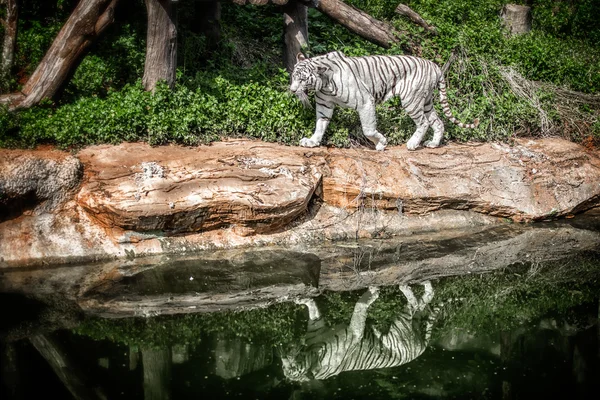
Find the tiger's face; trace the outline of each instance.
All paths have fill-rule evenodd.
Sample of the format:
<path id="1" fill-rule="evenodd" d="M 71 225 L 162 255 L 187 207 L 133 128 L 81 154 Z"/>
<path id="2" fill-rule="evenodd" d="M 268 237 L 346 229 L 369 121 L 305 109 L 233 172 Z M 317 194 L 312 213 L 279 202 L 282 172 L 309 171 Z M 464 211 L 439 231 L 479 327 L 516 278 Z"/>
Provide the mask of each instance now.
<path id="1" fill-rule="evenodd" d="M 296 64 L 292 73 L 290 89 L 293 93 L 297 93 L 299 91 L 307 92 L 308 90 L 316 88 L 316 83 L 318 78 L 316 74 L 314 69 L 310 64 L 308 60 L 302 61 Z"/>
<path id="2" fill-rule="evenodd" d="M 290 91 L 294 93 L 306 108 L 310 108 L 311 105 L 307 94 L 309 90 L 314 90 L 317 85 L 318 77 L 313 68 L 308 60 L 303 60 L 296 64 L 291 77 Z"/>
<path id="3" fill-rule="evenodd" d="M 310 375 L 308 369 L 304 364 L 300 362 L 293 356 L 289 356 L 285 357 L 282 357 L 282 364 L 283 368 L 284 376 L 291 381 L 298 382 L 304 382 L 310 380 Z"/>

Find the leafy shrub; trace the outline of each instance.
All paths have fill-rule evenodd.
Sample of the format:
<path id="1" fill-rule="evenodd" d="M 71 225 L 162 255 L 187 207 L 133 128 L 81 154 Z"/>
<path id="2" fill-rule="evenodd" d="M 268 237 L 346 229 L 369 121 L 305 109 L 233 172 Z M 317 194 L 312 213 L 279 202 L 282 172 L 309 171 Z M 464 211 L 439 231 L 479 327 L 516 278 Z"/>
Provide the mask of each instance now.
<path id="1" fill-rule="evenodd" d="M 172 91 L 164 84 L 159 84 L 153 94 L 143 90 L 141 83 L 125 86 L 122 90 L 109 92 L 105 98 L 95 97 L 83 97 L 57 108 L 37 107 L 21 112 L 12 117 L 6 113 L 4 118 L 15 118 L 20 126 L 20 140 L 23 146 L 50 140 L 63 147 L 78 146 L 96 143 L 118 143 L 122 141 L 144 140 L 152 144 L 163 144 L 171 141 L 187 144 L 196 144 L 209 141 L 225 135 L 246 136 L 287 143 L 299 141 L 300 137 L 310 133 L 312 120 L 292 96 L 284 91 L 252 82 L 237 84 L 218 76 L 205 76 L 200 79 L 204 85 L 193 90 L 180 84 Z M 8 141 L 0 136 L 0 145 L 9 145 Z"/>
<path id="2" fill-rule="evenodd" d="M 246 136 L 295 145 L 301 137 L 310 135 L 314 127 L 314 111 L 302 109 L 297 100 L 287 92 L 290 77 L 279 68 L 281 57 L 281 14 L 276 6 L 254 7 L 222 3 L 222 41 L 209 51 L 203 36 L 194 33 L 192 14 L 182 13 L 179 36 L 182 67 L 178 72 L 178 84 L 173 92 L 161 84 L 154 94 L 143 92 L 139 80 L 143 72 L 145 21 L 134 12 L 140 4 L 126 3 L 127 11 L 117 15 L 117 21 L 82 61 L 63 94 L 57 101 L 12 115 L 0 112 L 0 146 L 30 146 L 40 142 L 54 142 L 63 147 L 142 140 L 154 144 L 171 142 L 194 144 L 215 140 L 223 136 Z M 433 36 L 394 12 L 396 4 L 379 0 L 348 0 L 378 18 L 388 19 L 404 36 L 387 50 L 358 37 L 314 9 L 309 9 L 311 56 L 339 49 L 348 56 L 375 54 L 401 54 L 411 47 L 419 55 L 443 64 L 455 49 L 460 55 L 447 74 L 449 104 L 455 116 L 465 123 L 479 117 L 481 126 L 474 130 L 461 129 L 446 121 L 447 137 L 452 140 L 505 140 L 517 134 L 542 134 L 542 113 L 556 123 L 561 117 L 553 105 L 557 97 L 540 89 L 535 102 L 516 93 L 501 72 L 502 68 L 511 67 L 530 80 L 547 82 L 594 94 L 600 89 L 600 49 L 589 40 L 600 31 L 590 16 L 598 6 L 591 0 L 583 0 L 570 8 L 555 10 L 556 0 L 534 1 L 534 30 L 528 34 L 511 38 L 504 32 L 498 14 L 505 1 L 412 0 L 407 4 L 438 28 L 439 35 Z M 32 7 L 28 12 L 35 18 L 23 25 L 20 68 L 30 68 L 42 55 L 60 24 L 60 18 L 46 20 Z M 390 144 L 406 143 L 415 126 L 396 99 L 378 107 L 378 127 L 389 139 Z M 326 145 L 349 146 L 354 141 L 370 145 L 362 134 L 356 111 L 337 108 L 325 138 Z M 592 131 L 598 125 L 597 110 L 590 109 L 585 124 Z M 587 137 L 579 133 L 571 139 L 582 140 Z"/>
<path id="3" fill-rule="evenodd" d="M 128 24 L 113 25 L 113 30 L 101 40 L 93 50 L 80 63 L 66 88 L 67 100 L 79 96 L 104 96 L 109 89 L 118 89 L 122 87 L 128 82 L 133 82 L 143 74 L 143 65 L 145 58 L 145 39 Z"/>
<path id="4" fill-rule="evenodd" d="M 532 10 L 534 27 L 554 36 L 562 38 L 567 38 L 571 36 L 594 43 L 600 42 L 600 21 L 597 19 L 600 14 L 600 2 L 593 0 L 566 1 L 546 0 L 534 0 Z"/>
<path id="5" fill-rule="evenodd" d="M 586 45 L 572 39 L 560 39 L 540 31 L 534 31 L 528 35 L 519 36 L 507 41 L 503 57 L 506 62 L 517 66 L 529 78 L 533 80 L 539 80 L 567 86 L 575 90 L 587 93 L 594 93 L 600 91 L 600 48 L 590 48 Z"/>

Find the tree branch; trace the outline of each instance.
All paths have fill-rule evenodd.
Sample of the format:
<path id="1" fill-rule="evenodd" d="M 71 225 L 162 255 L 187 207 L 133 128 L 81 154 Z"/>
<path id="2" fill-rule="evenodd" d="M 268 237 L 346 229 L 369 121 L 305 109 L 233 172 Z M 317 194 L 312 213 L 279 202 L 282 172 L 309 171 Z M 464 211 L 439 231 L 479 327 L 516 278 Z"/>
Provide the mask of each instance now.
<path id="1" fill-rule="evenodd" d="M 30 341 L 36 349 L 48 363 L 62 383 L 64 384 L 74 398 L 78 400 L 105 400 L 107 397 L 100 388 L 93 388 L 85 375 L 83 375 L 82 370 L 79 365 L 75 364 L 74 360 L 70 358 L 64 348 L 56 341 L 44 335 L 35 335 L 29 338 Z"/>
<path id="2" fill-rule="evenodd" d="M 100 16 L 97 21 L 95 25 L 95 31 L 96 35 L 97 35 L 104 31 L 105 28 L 113 22 L 114 22 L 114 18 L 115 8 L 117 4 L 118 0 L 112 0 L 110 4 L 108 5 L 106 9 Z"/>
<path id="3" fill-rule="evenodd" d="M 397 14 L 403 15 L 407 17 L 414 23 L 422 27 L 430 33 L 437 34 L 437 29 L 433 26 L 429 25 L 419 14 L 414 11 L 408 6 L 400 3 L 395 10 Z"/>

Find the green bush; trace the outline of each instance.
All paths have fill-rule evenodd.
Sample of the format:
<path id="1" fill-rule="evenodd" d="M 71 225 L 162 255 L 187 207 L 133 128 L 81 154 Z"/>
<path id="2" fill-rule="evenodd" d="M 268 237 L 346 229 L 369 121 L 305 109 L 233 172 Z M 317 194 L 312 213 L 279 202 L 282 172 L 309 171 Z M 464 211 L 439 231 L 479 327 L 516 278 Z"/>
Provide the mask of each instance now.
<path id="1" fill-rule="evenodd" d="M 562 38 L 567 38 L 570 36 L 596 44 L 600 41 L 600 22 L 598 18 L 600 14 L 600 3 L 595 0 L 562 1 L 550 0 L 534 0 L 532 10 L 534 27 L 555 36 Z"/>
<path id="2" fill-rule="evenodd" d="M 143 66 L 145 58 L 145 38 L 141 37 L 130 24 L 116 25 L 113 30 L 104 38 L 91 53 L 82 60 L 66 88 L 67 95 L 67 101 L 77 97 L 90 96 L 105 96 L 109 89 L 119 89 L 129 82 L 135 82 L 143 73 Z"/>
<path id="3" fill-rule="evenodd" d="M 534 31 L 530 34 L 516 37 L 508 41 L 505 48 L 503 58 L 506 63 L 516 65 L 529 79 L 549 82 L 559 85 L 563 85 L 575 90 L 587 93 L 597 93 L 600 89 L 600 48 L 591 48 L 586 44 L 570 38 L 566 39 L 561 39 L 540 31 Z"/>
<path id="4" fill-rule="evenodd" d="M 193 145 L 214 140 L 224 136 L 246 136 L 295 145 L 301 137 L 310 135 L 314 127 L 314 111 L 304 110 L 288 91 L 289 76 L 280 69 L 282 20 L 278 8 L 272 5 L 260 7 L 222 3 L 222 40 L 209 50 L 203 36 L 194 32 L 193 5 L 182 3 L 180 19 L 178 84 L 172 92 L 161 84 L 154 94 L 144 93 L 139 82 L 143 73 L 145 22 L 139 15 L 141 4 L 126 3 L 126 10 L 117 14 L 117 21 L 90 50 L 77 69 L 62 95 L 50 103 L 11 115 L 0 109 L 0 146 L 31 146 L 41 142 L 56 143 L 63 147 L 142 140 L 154 144 L 173 142 Z M 560 1 L 544 0 L 534 1 L 534 31 L 511 39 L 504 31 L 498 14 L 505 2 L 498 0 L 483 2 L 476 0 L 413 0 L 407 4 L 438 28 L 438 35 L 431 35 L 394 11 L 396 5 L 382 0 L 348 0 L 350 4 L 363 9 L 376 17 L 389 20 L 403 34 L 400 41 L 386 50 L 358 37 L 314 9 L 309 9 L 310 33 L 310 56 L 338 50 L 351 57 L 372 54 L 401 54 L 412 48 L 418 54 L 442 65 L 456 49 L 459 56 L 447 75 L 450 108 L 459 120 L 467 122 L 479 117 L 481 126 L 474 130 L 461 129 L 446 121 L 447 137 L 452 140 L 505 140 L 520 133 L 537 134 L 541 132 L 540 112 L 544 112 L 556 123 L 561 117 L 553 105 L 558 99 L 550 92 L 536 93 L 537 103 L 516 94 L 500 71 L 510 66 L 532 81 L 542 81 L 588 93 L 600 91 L 600 48 L 591 40 L 600 30 L 593 16 L 598 6 L 591 0 L 584 0 L 568 7 Z M 57 7 L 29 0 L 36 7 L 30 7 L 19 40 L 18 71 L 30 71 L 42 55 L 74 2 L 68 2 L 52 19 L 42 16 Z M 392 144 L 406 143 L 415 127 L 396 99 L 378 107 L 378 126 Z M 327 145 L 348 146 L 354 141 L 369 144 L 362 134 L 356 112 L 337 108 L 325 138 Z M 598 111 L 590 107 L 585 124 L 597 131 Z M 572 140 L 584 140 L 586 136 L 579 133 Z"/>
<path id="5" fill-rule="evenodd" d="M 226 135 L 247 136 L 286 143 L 292 143 L 311 132 L 312 119 L 291 95 L 282 90 L 251 82 L 237 84 L 217 75 L 197 78 L 203 85 L 193 90 L 183 85 L 177 85 L 173 91 L 164 84 L 159 84 L 154 93 L 144 92 L 140 82 L 117 91 L 111 91 L 104 97 L 82 97 L 70 103 L 56 108 L 48 107 L 37 107 L 11 115 L 3 112 L 0 116 L 20 126 L 20 140 L 22 146 L 28 146 L 37 142 L 52 141 L 63 147 L 79 146 L 97 143 L 114 143 L 143 140 L 151 144 L 163 144 L 171 141 L 191 145 L 210 141 Z M 7 138 L 9 131 L 5 130 L 4 136 L 0 136 L 0 145 L 7 146 L 14 142 L 17 138 Z"/>

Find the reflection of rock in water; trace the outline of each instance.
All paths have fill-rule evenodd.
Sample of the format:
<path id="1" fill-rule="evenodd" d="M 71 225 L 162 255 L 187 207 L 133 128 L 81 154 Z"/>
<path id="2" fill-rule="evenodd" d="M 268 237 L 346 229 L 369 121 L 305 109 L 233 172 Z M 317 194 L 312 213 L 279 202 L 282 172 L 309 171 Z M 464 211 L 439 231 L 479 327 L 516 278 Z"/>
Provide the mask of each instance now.
<path id="1" fill-rule="evenodd" d="M 216 343 L 215 353 L 216 365 L 216 375 L 225 379 L 229 379 L 242 376 L 251 372 L 259 370 L 273 362 L 273 351 L 271 346 L 254 344 L 249 343 L 239 338 L 233 339 L 228 339 L 224 337 L 218 337 Z"/>
<path id="2" fill-rule="evenodd" d="M 409 303 L 398 314 L 387 333 L 383 334 L 374 327 L 365 325 L 369 307 L 379 296 L 378 288 L 370 287 L 356 303 L 349 326 L 341 325 L 332 329 L 326 326 L 320 312 L 312 299 L 302 300 L 298 302 L 307 305 L 309 312 L 309 319 L 305 342 L 302 346 L 291 349 L 282 359 L 284 373 L 287 378 L 294 381 L 304 381 L 312 379 L 326 379 L 345 371 L 395 367 L 412 361 L 423 353 L 429 341 L 436 311 L 430 312 L 424 319 L 424 325 L 416 315 L 424 315 L 427 304 L 432 300 L 434 292 L 430 282 L 426 281 L 423 285 L 425 290 L 421 298 L 417 299 L 409 286 L 401 285 L 400 289 Z"/>

